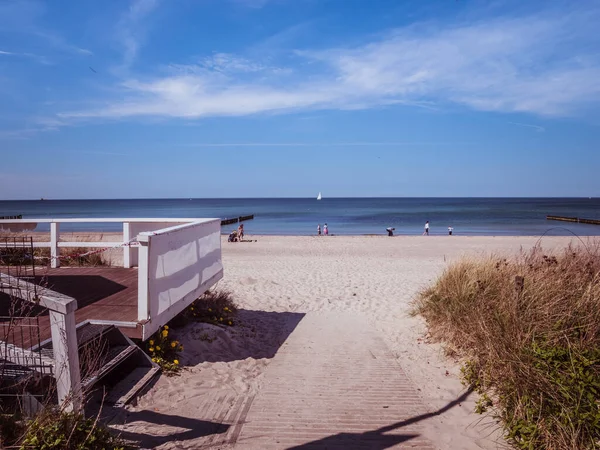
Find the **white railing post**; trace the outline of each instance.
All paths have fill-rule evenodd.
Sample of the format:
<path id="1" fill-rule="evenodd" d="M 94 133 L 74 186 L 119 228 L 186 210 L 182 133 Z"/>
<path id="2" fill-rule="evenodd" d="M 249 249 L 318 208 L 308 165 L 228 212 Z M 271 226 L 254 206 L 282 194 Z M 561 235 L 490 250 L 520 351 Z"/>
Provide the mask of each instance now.
<path id="1" fill-rule="evenodd" d="M 129 245 L 125 245 L 123 248 L 123 268 L 130 268 L 131 266 L 132 247 Z M 123 240 L 124 244 L 130 241 L 131 239 L 130 226 L 130 222 L 123 222 Z"/>
<path id="2" fill-rule="evenodd" d="M 150 316 L 149 293 L 149 248 L 150 244 L 149 237 L 147 236 L 138 235 L 138 240 L 140 244 L 138 248 L 138 321 L 144 321 L 148 320 Z"/>
<path id="3" fill-rule="evenodd" d="M 81 410 L 82 405 L 82 391 L 80 373 L 78 347 L 76 329 L 75 315 L 74 310 L 69 310 L 65 313 L 49 310 L 55 367 L 55 376 L 57 384 L 57 391 L 59 404 L 68 412 Z"/>
<path id="4" fill-rule="evenodd" d="M 50 227 L 50 232 L 51 244 L 50 242 L 51 266 L 52 268 L 56 268 L 60 267 L 60 261 L 58 258 L 59 254 L 59 250 L 58 246 L 60 231 L 59 223 L 55 222 L 51 222 Z"/>

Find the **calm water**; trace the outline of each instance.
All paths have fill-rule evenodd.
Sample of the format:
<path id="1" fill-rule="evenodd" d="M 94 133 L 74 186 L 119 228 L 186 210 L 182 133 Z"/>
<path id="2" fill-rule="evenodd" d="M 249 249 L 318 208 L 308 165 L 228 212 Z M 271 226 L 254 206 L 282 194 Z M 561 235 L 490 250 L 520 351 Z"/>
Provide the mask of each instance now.
<path id="1" fill-rule="evenodd" d="M 547 232 L 551 235 L 570 234 L 568 230 L 579 235 L 600 235 L 600 226 L 548 221 L 544 218 L 547 214 L 600 219 L 600 199 L 550 198 L 328 198 L 321 199 L 288 199 L 166 199 L 124 200 L 56 200 L 34 201 L 0 201 L 0 216 L 17 215 L 22 214 L 24 218 L 121 217 L 214 217 L 227 218 L 255 214 L 255 220 L 246 223 L 247 234 L 306 235 L 315 233 L 317 225 L 327 222 L 331 234 L 385 234 L 385 227 L 394 226 L 397 234 L 413 235 L 421 233 L 426 219 L 431 222 L 431 234 L 446 234 L 448 225 L 453 226 L 456 235 L 540 235 Z M 62 224 L 61 230 L 78 230 L 117 231 L 121 229 L 120 224 Z M 225 232 L 236 227 L 232 225 L 224 227 Z M 40 225 L 37 230 L 47 230 L 48 226 Z"/>

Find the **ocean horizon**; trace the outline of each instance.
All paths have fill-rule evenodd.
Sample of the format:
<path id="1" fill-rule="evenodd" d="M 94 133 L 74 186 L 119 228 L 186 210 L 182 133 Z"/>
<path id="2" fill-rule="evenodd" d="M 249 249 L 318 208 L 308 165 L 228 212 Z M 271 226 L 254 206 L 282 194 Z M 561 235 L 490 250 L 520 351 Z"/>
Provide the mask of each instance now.
<path id="1" fill-rule="evenodd" d="M 22 215 L 24 219 L 73 218 L 77 217 L 94 218 L 191 218 L 214 217 L 224 219 L 254 214 L 256 218 L 245 223 L 246 233 L 258 235 L 307 235 L 316 234 L 317 225 L 328 224 L 330 234 L 345 235 L 384 234 L 387 227 L 394 227 L 396 235 L 413 235 L 422 233 L 425 221 L 431 222 L 431 235 L 446 235 L 449 226 L 453 227 L 455 235 L 521 235 L 525 236 L 560 235 L 600 236 L 600 226 L 546 220 L 547 214 L 600 220 L 600 198 L 553 197 L 325 197 L 319 201 L 314 198 L 280 197 L 275 198 L 196 198 L 32 200 L 0 200 L 0 217 Z M 121 226 L 117 223 L 61 224 L 63 231 L 121 231 Z M 48 231 L 48 224 L 39 224 L 35 231 Z M 236 225 L 223 226 L 224 234 L 234 229 Z"/>

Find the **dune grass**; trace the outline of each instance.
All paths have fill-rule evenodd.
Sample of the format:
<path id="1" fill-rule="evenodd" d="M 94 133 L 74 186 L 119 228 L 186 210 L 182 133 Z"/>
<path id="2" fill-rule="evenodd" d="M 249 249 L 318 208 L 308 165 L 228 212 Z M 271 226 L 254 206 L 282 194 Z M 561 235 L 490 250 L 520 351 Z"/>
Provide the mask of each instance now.
<path id="1" fill-rule="evenodd" d="M 465 359 L 462 369 L 464 381 L 481 393 L 476 411 L 494 413 L 500 420 L 507 439 L 516 447 L 522 449 L 600 449 L 600 252 L 598 248 L 582 247 L 570 247 L 555 255 L 547 255 L 539 247 L 510 259 L 495 257 L 479 260 L 467 259 L 451 265 L 433 286 L 422 292 L 415 303 L 415 312 L 425 317 L 433 337 L 446 343 L 449 349 Z"/>

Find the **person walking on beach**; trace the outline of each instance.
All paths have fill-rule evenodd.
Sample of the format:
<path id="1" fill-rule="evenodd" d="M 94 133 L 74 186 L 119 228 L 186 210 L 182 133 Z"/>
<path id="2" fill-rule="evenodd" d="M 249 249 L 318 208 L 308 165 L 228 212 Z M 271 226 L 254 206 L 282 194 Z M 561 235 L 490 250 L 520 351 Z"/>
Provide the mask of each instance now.
<path id="1" fill-rule="evenodd" d="M 448 227 L 448 232 L 450 236 L 453 234 L 453 227 L 451 226 Z"/>
<path id="2" fill-rule="evenodd" d="M 426 221 L 424 229 L 423 235 L 429 235 L 429 221 Z"/>
<path id="3" fill-rule="evenodd" d="M 242 241 L 244 237 L 244 225 L 242 224 L 240 224 L 237 231 L 238 231 L 238 235 L 239 241 Z"/>
<path id="4" fill-rule="evenodd" d="M 325 223 L 323 228 L 323 232 L 326 237 L 328 234 L 328 227 L 327 223 Z"/>
<path id="5" fill-rule="evenodd" d="M 317 231 L 318 236 L 321 236 L 321 228 L 320 224 L 318 224 Z"/>

